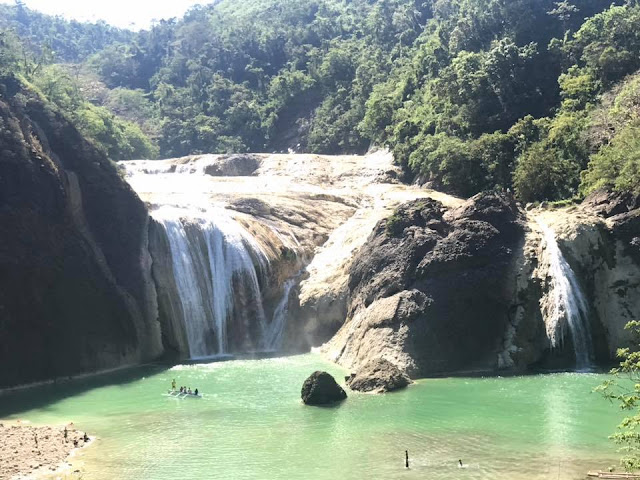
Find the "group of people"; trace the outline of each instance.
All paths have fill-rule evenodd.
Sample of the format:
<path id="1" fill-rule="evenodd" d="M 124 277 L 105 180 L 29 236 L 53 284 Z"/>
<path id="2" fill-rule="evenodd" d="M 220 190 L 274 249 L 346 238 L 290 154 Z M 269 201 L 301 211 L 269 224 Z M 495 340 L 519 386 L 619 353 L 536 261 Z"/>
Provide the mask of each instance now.
<path id="1" fill-rule="evenodd" d="M 198 391 L 197 387 L 193 392 L 189 386 L 189 388 L 185 387 L 180 387 L 179 392 L 182 393 L 198 395 Z"/>
<path id="2" fill-rule="evenodd" d="M 183 394 L 198 395 L 199 393 L 198 389 L 196 388 L 193 392 L 190 387 L 185 387 L 181 386 L 179 390 L 179 393 Z M 171 387 L 172 391 L 176 391 L 176 382 L 174 378 L 171 385 Z"/>

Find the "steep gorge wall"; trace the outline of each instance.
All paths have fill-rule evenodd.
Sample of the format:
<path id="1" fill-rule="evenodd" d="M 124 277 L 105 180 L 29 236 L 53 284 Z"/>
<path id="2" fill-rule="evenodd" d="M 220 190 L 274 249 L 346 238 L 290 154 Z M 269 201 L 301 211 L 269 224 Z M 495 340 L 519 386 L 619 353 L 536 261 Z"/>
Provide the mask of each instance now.
<path id="1" fill-rule="evenodd" d="M 150 275 L 150 259 L 146 247 L 148 218 L 144 205 L 120 177 L 112 164 L 77 132 L 67 121 L 36 94 L 12 77 L 0 78 L 0 253 L 0 363 L 8 368 L 0 368 L 0 387 L 136 363 L 154 358 L 162 353 L 158 323 L 155 291 Z"/>

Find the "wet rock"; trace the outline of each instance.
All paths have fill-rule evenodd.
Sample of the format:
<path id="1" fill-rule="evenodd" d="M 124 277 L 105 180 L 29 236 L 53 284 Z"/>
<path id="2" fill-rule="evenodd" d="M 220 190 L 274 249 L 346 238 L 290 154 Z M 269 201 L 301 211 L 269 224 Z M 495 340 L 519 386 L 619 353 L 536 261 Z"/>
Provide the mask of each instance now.
<path id="1" fill-rule="evenodd" d="M 353 390 L 365 392 L 370 392 L 381 393 L 401 389 L 412 383 L 408 376 L 395 365 L 384 358 L 379 358 L 368 362 L 359 369 L 357 373 L 349 378 L 347 385 Z"/>
<path id="2" fill-rule="evenodd" d="M 338 385 L 333 377 L 328 372 L 316 371 L 306 379 L 302 387 L 301 396 L 304 403 L 308 405 L 325 405 L 341 401 L 347 398 L 346 392 Z"/>

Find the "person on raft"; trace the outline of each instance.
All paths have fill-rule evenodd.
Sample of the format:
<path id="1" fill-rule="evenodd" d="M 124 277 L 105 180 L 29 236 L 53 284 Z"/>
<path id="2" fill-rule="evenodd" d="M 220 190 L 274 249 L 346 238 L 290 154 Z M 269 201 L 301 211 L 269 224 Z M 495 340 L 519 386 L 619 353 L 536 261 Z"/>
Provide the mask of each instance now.
<path id="1" fill-rule="evenodd" d="M 175 379 L 173 379 L 171 385 L 171 390 L 175 391 L 176 389 L 176 383 Z"/>

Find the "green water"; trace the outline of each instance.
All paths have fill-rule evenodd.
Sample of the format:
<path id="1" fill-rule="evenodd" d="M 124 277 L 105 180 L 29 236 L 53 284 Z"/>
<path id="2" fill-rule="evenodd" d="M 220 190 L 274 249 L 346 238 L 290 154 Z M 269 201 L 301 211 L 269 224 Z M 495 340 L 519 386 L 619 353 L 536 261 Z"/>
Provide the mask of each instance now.
<path id="1" fill-rule="evenodd" d="M 128 373 L 0 397 L 0 418 L 27 419 L 35 423 L 61 423 L 72 419 L 77 427 L 99 437 L 98 441 L 80 454 L 87 479 L 360 479 L 364 478 L 439 479 L 582 479 L 588 469 L 604 468 L 616 462 L 615 448 L 607 438 L 621 417 L 617 409 L 590 390 L 606 377 L 594 374 L 558 374 L 508 378 L 443 379 L 423 380 L 403 392 L 377 396 L 349 392 L 349 398 L 337 408 L 314 408 L 300 404 L 300 388 L 306 376 L 316 369 L 325 369 L 341 380 L 346 372 L 313 354 L 294 357 L 140 369 Z M 179 385 L 197 387 L 206 395 L 201 399 L 177 399 L 163 396 L 174 377 Z M 411 469 L 404 469 L 404 449 L 410 452 Z M 460 457 L 468 468 L 456 467 Z"/>

